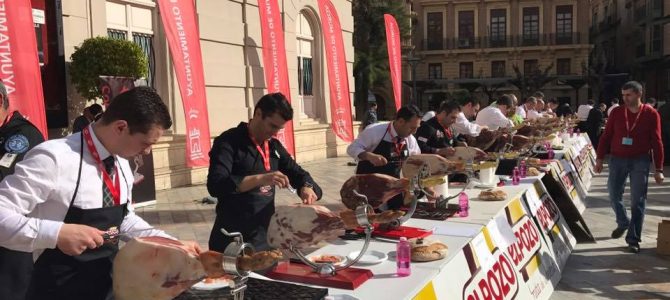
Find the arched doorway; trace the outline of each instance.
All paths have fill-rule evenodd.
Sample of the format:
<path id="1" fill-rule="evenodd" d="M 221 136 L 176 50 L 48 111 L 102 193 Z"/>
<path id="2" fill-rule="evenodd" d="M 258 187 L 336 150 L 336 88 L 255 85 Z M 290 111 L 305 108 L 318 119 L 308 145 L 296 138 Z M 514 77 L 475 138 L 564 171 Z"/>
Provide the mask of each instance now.
<path id="1" fill-rule="evenodd" d="M 317 120 L 322 119 L 324 112 L 324 107 L 322 94 L 323 88 L 322 89 L 321 45 L 321 40 L 315 15 L 313 11 L 307 8 L 299 11 L 296 21 L 296 46 L 298 78 L 298 97 L 301 105 L 300 118 Z"/>

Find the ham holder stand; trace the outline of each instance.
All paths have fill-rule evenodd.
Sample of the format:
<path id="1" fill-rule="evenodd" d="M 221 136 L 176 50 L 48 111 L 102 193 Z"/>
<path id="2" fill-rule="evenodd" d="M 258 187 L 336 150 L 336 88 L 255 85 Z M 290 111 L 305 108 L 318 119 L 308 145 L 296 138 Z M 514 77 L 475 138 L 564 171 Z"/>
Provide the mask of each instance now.
<path id="1" fill-rule="evenodd" d="M 407 231 L 412 228 L 400 226 L 409 219 L 416 210 L 418 202 L 418 195 L 425 192 L 424 185 L 437 183 L 426 179 L 431 176 L 428 164 L 423 164 L 417 174 L 409 180 L 409 191 L 413 198 L 408 211 L 403 217 L 395 220 L 385 228 L 375 228 L 368 219 L 368 214 L 373 212 L 372 206 L 368 204 L 368 198 L 356 191 L 353 192 L 366 201 L 355 209 L 356 219 L 365 235 L 365 240 L 361 250 L 356 258 L 341 266 L 336 266 L 332 263 L 316 263 L 307 258 L 300 249 L 290 245 L 288 250 L 299 259 L 301 263 L 281 263 L 269 276 L 276 279 L 313 284 L 318 285 L 353 290 L 373 276 L 371 270 L 352 268 L 366 252 L 372 238 L 372 231 L 381 232 Z M 424 236 L 432 232 L 414 228 L 419 231 L 419 234 Z"/>
<path id="2" fill-rule="evenodd" d="M 233 240 L 225 249 L 223 255 L 223 269 L 226 274 L 233 276 L 233 280 L 230 285 L 230 292 L 234 300 L 244 300 L 244 291 L 246 290 L 249 271 L 240 270 L 237 266 L 238 258 L 242 257 L 243 255 L 253 253 L 255 250 L 252 244 L 244 243 L 242 234 L 239 232 L 228 233 L 225 229 L 221 228 L 222 233 L 227 236 L 233 238 Z"/>

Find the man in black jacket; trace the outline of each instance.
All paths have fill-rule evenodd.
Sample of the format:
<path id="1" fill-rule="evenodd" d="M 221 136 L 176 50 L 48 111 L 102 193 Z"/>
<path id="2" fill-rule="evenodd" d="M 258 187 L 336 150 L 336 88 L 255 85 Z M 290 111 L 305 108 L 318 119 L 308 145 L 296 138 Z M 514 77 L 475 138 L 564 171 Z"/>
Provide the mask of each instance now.
<path id="1" fill-rule="evenodd" d="M 0 180 L 14 172 L 14 168 L 17 162 L 21 161 L 26 153 L 38 144 L 44 141 L 44 138 L 38 129 L 17 111 L 9 111 L 9 100 L 5 85 L 0 81 L 0 120 L 2 120 L 2 125 L 0 125 Z M 33 266 L 33 260 L 32 253 L 16 251 L 0 247 L 0 289 L 0 299 L 24 299 L 29 285 Z"/>
<path id="2" fill-rule="evenodd" d="M 457 102 L 452 101 L 443 103 L 437 112 L 436 116 L 423 123 L 417 131 L 415 135 L 417 142 L 422 153 L 438 154 L 444 157 L 449 157 L 455 154 L 454 148 L 456 141 L 456 135 L 451 127 L 455 122 L 461 110 L 460 106 Z"/>
<path id="3" fill-rule="evenodd" d="M 210 155 L 210 163 L 207 181 L 207 187 L 210 194 L 218 199 L 215 222 L 210 235 L 209 249 L 222 252 L 233 239 L 222 234 L 220 229 L 224 228 L 229 232 L 241 232 L 245 242 L 251 243 L 257 251 L 270 249 L 266 239 L 270 219 L 275 210 L 275 188 L 295 189 L 304 204 L 312 204 L 322 197 L 322 192 L 309 173 L 300 167 L 289 154 L 279 140 L 273 138 L 293 116 L 293 111 L 285 96 L 280 93 L 264 95 L 256 105 L 253 117 L 248 123 L 242 122 L 235 128 L 227 130 L 215 139 Z"/>

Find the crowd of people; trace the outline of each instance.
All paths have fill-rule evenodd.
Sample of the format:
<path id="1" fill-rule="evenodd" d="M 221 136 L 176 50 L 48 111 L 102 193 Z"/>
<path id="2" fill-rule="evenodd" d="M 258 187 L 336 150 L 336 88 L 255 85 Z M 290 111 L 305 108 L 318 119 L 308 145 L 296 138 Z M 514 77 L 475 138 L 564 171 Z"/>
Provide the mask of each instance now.
<path id="1" fill-rule="evenodd" d="M 576 130 L 587 133 L 598 155 L 595 172 L 602 172 L 605 155 L 609 158 L 608 189 L 617 224 L 611 238 L 619 238 L 627 231 L 626 241 L 629 245 L 628 250 L 635 253 L 639 252 L 639 248 L 650 167 L 654 167 L 654 180 L 660 185 L 664 180 L 663 170 L 664 158 L 664 140 L 667 149 L 670 121 L 670 107 L 667 103 L 656 112 L 656 102 L 652 97 L 643 103 L 644 90 L 638 82 L 631 81 L 622 86 L 623 105 L 619 105 L 618 99 L 612 100 L 609 109 L 605 103 L 596 104 L 594 100 L 589 100 L 574 112 L 568 103 L 559 104 L 555 99 L 544 100 L 543 92 L 537 92 L 520 103 L 514 94 L 502 95 L 480 110 L 481 105 L 477 99 L 470 98 L 460 101 L 444 101 L 437 110 L 423 114 L 416 106 L 410 105 L 399 109 L 394 120 L 388 123 L 364 122 L 364 128 L 357 139 L 348 147 L 348 155 L 359 161 L 357 175 L 372 172 L 399 177 L 399 162 L 416 153 L 426 153 L 437 154 L 448 159 L 456 154 L 455 146 L 467 145 L 465 136 L 477 137 L 484 130 L 500 130 L 507 131 L 524 122 L 532 122 L 538 118 L 576 117 L 579 122 Z M 631 219 L 627 217 L 622 198 L 626 180 L 630 176 L 632 200 Z M 389 207 L 397 206 L 393 202 Z"/>

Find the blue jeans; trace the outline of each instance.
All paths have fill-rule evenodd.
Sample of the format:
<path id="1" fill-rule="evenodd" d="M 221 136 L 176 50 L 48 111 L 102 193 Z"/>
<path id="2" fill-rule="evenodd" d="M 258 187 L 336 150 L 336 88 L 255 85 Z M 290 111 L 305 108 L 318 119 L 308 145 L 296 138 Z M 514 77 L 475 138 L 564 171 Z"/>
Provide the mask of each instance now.
<path id="1" fill-rule="evenodd" d="M 646 203 L 648 184 L 648 179 L 651 161 L 649 155 L 637 156 L 639 157 L 626 158 L 610 156 L 609 161 L 609 167 L 608 188 L 611 204 L 616 216 L 616 221 L 619 228 L 627 228 L 626 243 L 634 245 L 639 245 L 641 238 Z M 631 209 L 631 218 L 629 219 L 622 199 L 625 187 L 626 180 L 630 175 Z"/>

